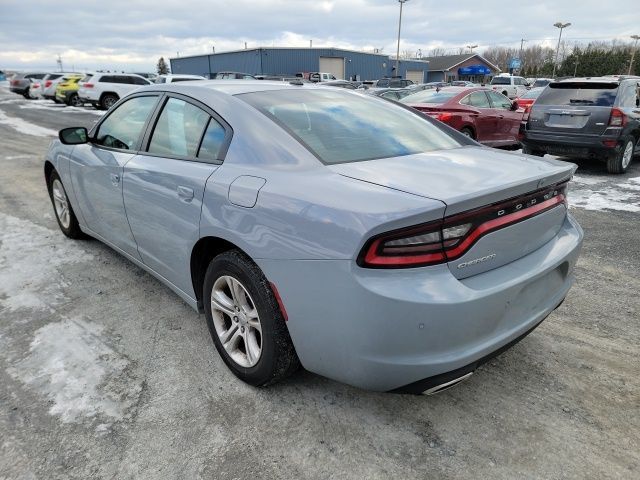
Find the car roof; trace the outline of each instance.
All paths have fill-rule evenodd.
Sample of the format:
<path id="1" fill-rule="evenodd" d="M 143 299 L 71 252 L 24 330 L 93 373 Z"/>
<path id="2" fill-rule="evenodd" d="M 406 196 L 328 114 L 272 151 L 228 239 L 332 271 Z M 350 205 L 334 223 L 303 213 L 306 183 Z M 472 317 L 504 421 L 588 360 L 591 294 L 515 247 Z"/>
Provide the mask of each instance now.
<path id="1" fill-rule="evenodd" d="M 582 77 L 568 78 L 551 82 L 556 84 L 561 83 L 618 83 L 626 78 L 622 77 L 618 78 L 612 77 L 606 77 Z"/>
<path id="2" fill-rule="evenodd" d="M 257 80 L 241 80 L 237 79 L 225 80 L 208 80 L 197 80 L 190 82 L 181 82 L 165 84 L 157 84 L 143 88 L 167 91 L 173 91 L 187 94 L 191 91 L 197 91 L 202 89 L 215 90 L 230 95 L 234 95 L 264 91 L 307 88 L 319 88 L 321 87 L 313 83 L 303 83 L 295 84 L 279 81 Z"/>

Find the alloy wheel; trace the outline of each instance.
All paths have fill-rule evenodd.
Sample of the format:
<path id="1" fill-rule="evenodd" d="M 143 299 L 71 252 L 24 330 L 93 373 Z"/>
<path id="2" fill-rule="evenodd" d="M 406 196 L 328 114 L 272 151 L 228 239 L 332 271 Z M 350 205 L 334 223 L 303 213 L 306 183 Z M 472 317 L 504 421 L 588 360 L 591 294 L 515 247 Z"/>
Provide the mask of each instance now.
<path id="1" fill-rule="evenodd" d="M 254 302 L 247 290 L 237 278 L 226 275 L 217 278 L 212 288 L 211 299 L 211 310 L 215 329 L 221 344 L 234 362 L 242 367 L 249 368 L 255 366 L 259 361 L 262 351 L 262 330 L 259 315 Z"/>
<path id="2" fill-rule="evenodd" d="M 628 141 L 626 144 L 622 160 L 622 168 L 625 169 L 628 167 L 633 157 L 634 145 L 632 141 Z"/>
<path id="3" fill-rule="evenodd" d="M 55 179 L 52 184 L 52 193 L 55 211 L 60 222 L 65 229 L 69 229 L 71 220 L 67 196 L 61 183 L 58 179 Z"/>

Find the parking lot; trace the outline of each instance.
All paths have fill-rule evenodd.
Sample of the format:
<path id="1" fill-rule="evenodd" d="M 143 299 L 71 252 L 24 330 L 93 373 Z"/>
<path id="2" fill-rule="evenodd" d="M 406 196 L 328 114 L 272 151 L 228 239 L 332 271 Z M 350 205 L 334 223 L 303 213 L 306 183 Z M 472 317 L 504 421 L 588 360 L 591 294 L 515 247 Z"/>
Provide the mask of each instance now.
<path id="1" fill-rule="evenodd" d="M 30 101 L 9 92 L 5 84 L 0 89 L 0 356 L 0 478 L 299 478 L 580 479 L 636 478 L 640 469 L 640 257 L 640 161 L 636 160 L 625 175 L 608 175 L 602 163 L 582 160 L 569 194 L 572 211 L 585 230 L 585 242 L 576 272 L 577 282 L 564 303 L 527 338 L 477 371 L 469 380 L 436 396 L 415 396 L 366 392 L 302 371 L 282 383 L 261 390 L 237 381 L 215 351 L 204 319 L 158 281 L 96 240 L 73 242 L 59 232 L 44 183 L 42 165 L 47 146 L 60 127 L 92 125 L 104 112 L 92 108 L 64 107 L 45 100 Z"/>

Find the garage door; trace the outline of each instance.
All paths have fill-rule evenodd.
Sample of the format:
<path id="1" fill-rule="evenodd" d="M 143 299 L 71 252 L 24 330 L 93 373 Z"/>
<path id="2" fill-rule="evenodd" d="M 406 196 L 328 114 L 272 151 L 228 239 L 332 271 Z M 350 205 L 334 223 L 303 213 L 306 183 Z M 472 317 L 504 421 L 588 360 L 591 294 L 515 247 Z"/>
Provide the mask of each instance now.
<path id="1" fill-rule="evenodd" d="M 407 70 L 406 74 L 406 78 L 407 80 L 411 80 L 415 83 L 423 83 L 424 81 L 424 72 L 421 70 Z"/>
<path id="2" fill-rule="evenodd" d="M 320 57 L 319 64 L 319 72 L 324 72 L 331 73 L 338 79 L 344 79 L 344 57 Z"/>

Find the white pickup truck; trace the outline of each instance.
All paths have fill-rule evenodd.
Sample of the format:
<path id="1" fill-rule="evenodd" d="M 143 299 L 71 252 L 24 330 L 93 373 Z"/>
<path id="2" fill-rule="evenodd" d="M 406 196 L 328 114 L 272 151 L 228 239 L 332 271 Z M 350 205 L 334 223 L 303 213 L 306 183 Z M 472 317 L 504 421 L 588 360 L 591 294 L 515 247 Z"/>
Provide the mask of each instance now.
<path id="1" fill-rule="evenodd" d="M 493 90 L 501 93 L 511 99 L 517 98 L 524 94 L 528 90 L 529 84 L 525 78 L 518 76 L 513 76 L 509 74 L 500 74 L 493 78 L 490 85 Z"/>

